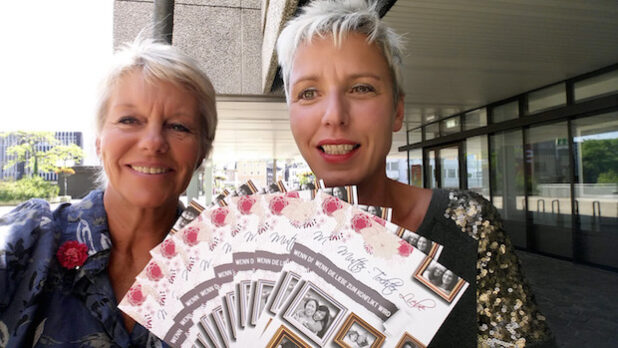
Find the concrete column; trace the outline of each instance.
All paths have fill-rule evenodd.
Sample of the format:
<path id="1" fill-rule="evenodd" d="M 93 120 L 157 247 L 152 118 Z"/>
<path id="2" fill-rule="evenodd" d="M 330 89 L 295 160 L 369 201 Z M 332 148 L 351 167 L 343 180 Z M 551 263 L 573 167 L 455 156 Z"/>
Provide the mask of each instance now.
<path id="1" fill-rule="evenodd" d="M 172 44 L 173 31 L 174 13 L 174 0 L 154 0 L 154 10 L 153 37 L 161 40 L 169 44 Z"/>
<path id="2" fill-rule="evenodd" d="M 187 198 L 187 203 L 189 203 L 190 202 L 192 198 L 198 198 L 199 192 L 199 180 L 198 178 L 199 174 L 199 170 L 195 171 L 186 190 Z"/>
<path id="3" fill-rule="evenodd" d="M 205 193 L 205 204 L 209 206 L 213 199 L 213 181 L 214 183 L 213 176 L 213 163 L 211 159 L 207 159 L 203 165 L 203 189 Z"/>

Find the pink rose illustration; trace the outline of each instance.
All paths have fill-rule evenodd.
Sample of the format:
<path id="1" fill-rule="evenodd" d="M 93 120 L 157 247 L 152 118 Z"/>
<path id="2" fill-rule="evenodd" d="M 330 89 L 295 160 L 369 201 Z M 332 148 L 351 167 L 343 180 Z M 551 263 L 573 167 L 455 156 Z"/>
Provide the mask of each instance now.
<path id="1" fill-rule="evenodd" d="M 134 306 L 138 306 L 142 304 L 146 299 L 146 297 L 143 293 L 140 284 L 136 284 L 130 288 L 126 295 L 129 303 Z"/>
<path id="2" fill-rule="evenodd" d="M 183 240 L 187 245 L 192 246 L 193 246 L 199 243 L 198 236 L 200 231 L 199 228 L 195 227 L 189 227 L 184 230 L 183 235 Z"/>
<path id="3" fill-rule="evenodd" d="M 167 239 L 162 242 L 160 250 L 162 255 L 167 258 L 170 259 L 174 257 L 177 254 L 175 249 L 175 245 L 174 241 L 170 239 Z"/>
<path id="4" fill-rule="evenodd" d="M 80 243 L 76 241 L 67 241 L 61 245 L 56 254 L 58 260 L 63 267 L 69 269 L 75 269 L 81 267 L 85 262 L 88 256 L 88 248 L 86 244 Z"/>
<path id="5" fill-rule="evenodd" d="M 383 219 L 379 217 L 375 216 L 372 215 L 371 217 L 373 220 L 374 221 L 383 226 L 387 225 L 386 224 L 386 220 Z"/>
<path id="6" fill-rule="evenodd" d="M 407 257 L 413 252 L 414 248 L 414 247 L 405 241 L 404 240 L 400 240 L 402 241 L 399 241 L 399 245 L 398 249 L 399 255 L 404 256 L 402 257 Z"/>
<path id="7" fill-rule="evenodd" d="M 237 207 L 238 209 L 242 214 L 247 215 L 245 214 L 250 214 L 252 208 L 256 201 L 252 196 L 243 196 L 238 200 Z"/>
<path id="8" fill-rule="evenodd" d="M 228 208 L 226 207 L 221 207 L 214 210 L 211 215 L 211 221 L 215 226 L 220 227 L 224 226 L 225 224 L 225 220 L 229 212 Z"/>
<path id="9" fill-rule="evenodd" d="M 362 229 L 372 226 L 371 219 L 368 215 L 361 213 L 355 215 L 354 216 L 351 221 L 351 224 L 354 230 L 359 234 Z"/>
<path id="10" fill-rule="evenodd" d="M 300 198 L 300 196 L 298 192 L 296 191 L 291 191 L 293 192 L 289 192 L 285 194 L 286 197 L 291 198 Z"/>
<path id="11" fill-rule="evenodd" d="M 156 262 L 151 260 L 148 264 L 146 268 L 146 272 L 147 278 L 153 281 L 157 281 L 163 278 L 164 276 L 162 271 L 160 267 Z"/>
<path id="12" fill-rule="evenodd" d="M 322 207 L 323 211 L 326 215 L 331 216 L 335 211 L 340 209 L 343 208 L 343 204 L 341 202 L 338 198 L 331 196 L 327 196 L 322 203 Z"/>
<path id="13" fill-rule="evenodd" d="M 283 208 L 285 208 L 288 204 L 287 200 L 284 197 L 280 196 L 274 196 L 269 203 L 269 207 L 272 213 L 276 215 L 280 215 Z"/>

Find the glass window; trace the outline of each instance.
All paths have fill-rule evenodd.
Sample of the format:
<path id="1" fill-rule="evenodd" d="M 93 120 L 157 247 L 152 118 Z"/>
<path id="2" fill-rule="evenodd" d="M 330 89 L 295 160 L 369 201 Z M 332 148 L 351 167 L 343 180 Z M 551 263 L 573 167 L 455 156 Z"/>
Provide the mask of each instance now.
<path id="1" fill-rule="evenodd" d="M 566 105 L 566 94 L 565 85 L 566 84 L 563 83 L 553 86 L 534 92 L 529 93 L 528 98 L 528 114 L 531 114 L 550 109 Z"/>
<path id="2" fill-rule="evenodd" d="M 574 120 L 572 126 L 574 149 L 573 153 L 575 166 L 575 211 L 579 218 L 576 220 L 582 233 L 579 254 L 583 261 L 618 268 L 618 256 L 615 251 L 615 247 L 618 243 L 618 181 L 618 112 L 606 114 Z"/>
<path id="3" fill-rule="evenodd" d="M 467 181 L 468 189 L 483 195 L 486 199 L 490 200 L 489 189 L 489 174 L 488 151 L 487 136 L 484 135 L 466 139 L 465 145 L 467 174 Z"/>
<path id="4" fill-rule="evenodd" d="M 496 106 L 492 109 L 492 122 L 497 123 L 509 120 L 518 118 L 519 112 L 519 103 L 517 100 L 509 103 L 504 104 Z"/>
<path id="5" fill-rule="evenodd" d="M 387 157 L 386 170 L 387 177 L 394 180 L 407 184 L 408 182 L 408 172 L 406 166 L 407 159 L 399 157 L 402 155 L 398 155 L 397 157 L 393 156 Z"/>
<path id="6" fill-rule="evenodd" d="M 507 232 L 516 246 L 527 247 L 525 215 L 526 206 L 524 180 L 525 176 L 524 155 L 522 140 L 522 133 L 519 129 L 515 131 L 501 132 L 490 137 L 492 163 L 490 173 L 492 181 L 492 202 L 498 210 L 505 222 L 504 227 Z"/>
<path id="7" fill-rule="evenodd" d="M 408 137 L 409 144 L 413 144 L 422 142 L 422 129 L 420 128 L 416 128 L 418 129 L 413 129 L 408 131 Z"/>
<path id="8" fill-rule="evenodd" d="M 618 70 L 615 70 L 608 73 L 593 77 L 574 83 L 574 101 L 580 101 L 594 97 L 598 97 L 618 92 Z"/>
<path id="9" fill-rule="evenodd" d="M 426 124 L 434 121 L 438 119 L 438 117 L 433 113 L 423 114 L 423 123 Z"/>
<path id="10" fill-rule="evenodd" d="M 425 127 L 425 140 L 430 140 L 439 137 L 439 125 L 438 123 L 434 123 L 426 126 Z"/>
<path id="11" fill-rule="evenodd" d="M 415 150 L 409 151 L 410 175 L 410 184 L 417 187 L 423 187 L 422 163 L 422 150 L 419 149 Z"/>
<path id="12" fill-rule="evenodd" d="M 440 121 L 440 132 L 441 136 L 449 135 L 452 134 L 457 133 L 461 131 L 460 124 L 460 120 L 459 116 L 455 116 L 457 117 L 453 117 Z"/>
<path id="13" fill-rule="evenodd" d="M 428 181 L 426 187 L 429 188 L 437 188 L 436 177 L 436 154 L 434 150 L 432 150 L 427 152 L 427 160 L 425 168 L 425 176 Z"/>
<path id="14" fill-rule="evenodd" d="M 439 151 L 440 177 L 440 184 L 439 182 L 441 188 L 460 188 L 459 173 L 459 146 L 454 146 L 452 147 L 441 148 Z"/>
<path id="15" fill-rule="evenodd" d="M 487 125 L 487 116 L 485 108 L 481 108 L 467 113 L 464 116 L 464 130 L 468 130 L 485 126 Z"/>
<path id="16" fill-rule="evenodd" d="M 529 164 L 530 173 L 529 177 L 530 181 L 527 187 L 529 212 L 531 212 L 535 242 L 537 250 L 560 256 L 572 257 L 571 213 L 570 166 L 569 162 L 570 158 L 568 142 L 568 131 L 566 121 L 543 126 L 533 127 L 527 130 L 527 144 L 526 159 Z"/>

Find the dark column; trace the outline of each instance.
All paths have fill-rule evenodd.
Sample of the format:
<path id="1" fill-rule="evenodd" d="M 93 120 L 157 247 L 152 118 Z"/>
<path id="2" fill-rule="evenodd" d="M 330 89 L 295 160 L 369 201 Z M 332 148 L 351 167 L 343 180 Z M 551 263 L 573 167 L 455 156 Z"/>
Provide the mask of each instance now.
<path id="1" fill-rule="evenodd" d="M 154 0 L 153 32 L 153 38 L 172 44 L 174 11 L 174 0 Z"/>

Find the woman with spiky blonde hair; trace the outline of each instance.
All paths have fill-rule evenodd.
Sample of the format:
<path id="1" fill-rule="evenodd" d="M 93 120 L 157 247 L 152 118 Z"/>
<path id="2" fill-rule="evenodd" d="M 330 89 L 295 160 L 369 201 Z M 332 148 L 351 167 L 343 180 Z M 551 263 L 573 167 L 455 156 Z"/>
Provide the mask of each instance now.
<path id="1" fill-rule="evenodd" d="M 421 189 L 389 179 L 386 174 L 386 158 L 391 148 L 392 133 L 402 129 L 404 114 L 404 93 L 402 77 L 402 39 L 381 20 L 377 10 L 378 2 L 368 3 L 362 0 L 314 0 L 302 9 L 300 14 L 288 22 L 278 39 L 277 50 L 290 117 L 291 129 L 300 152 L 318 178 L 323 179 L 327 187 L 357 185 L 359 204 L 393 208 L 393 222 L 444 246 L 439 262 L 467 281 L 470 285 L 434 338 L 430 346 L 442 347 L 509 346 L 553 345 L 551 333 L 539 312 L 521 275 L 518 261 L 495 208 L 486 200 L 473 192 Z"/>

